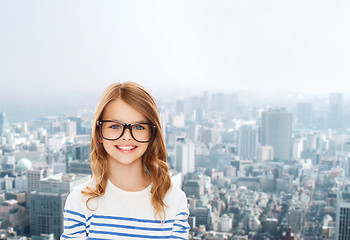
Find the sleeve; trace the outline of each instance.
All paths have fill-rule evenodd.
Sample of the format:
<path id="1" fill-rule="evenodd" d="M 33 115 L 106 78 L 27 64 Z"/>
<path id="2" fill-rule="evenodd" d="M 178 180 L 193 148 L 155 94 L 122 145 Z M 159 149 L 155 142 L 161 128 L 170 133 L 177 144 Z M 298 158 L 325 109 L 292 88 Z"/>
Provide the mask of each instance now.
<path id="1" fill-rule="evenodd" d="M 187 204 L 187 200 L 186 196 L 184 192 L 182 192 L 182 196 L 180 198 L 178 206 L 174 223 L 172 231 L 171 239 L 178 239 L 187 240 L 190 227 L 188 222 L 189 212 Z"/>
<path id="2" fill-rule="evenodd" d="M 87 220 L 84 213 L 82 205 L 81 194 L 82 193 L 74 191 L 69 194 L 65 205 L 64 212 L 64 231 L 61 236 L 60 240 L 72 239 L 73 240 L 84 240 L 88 239 Z"/>

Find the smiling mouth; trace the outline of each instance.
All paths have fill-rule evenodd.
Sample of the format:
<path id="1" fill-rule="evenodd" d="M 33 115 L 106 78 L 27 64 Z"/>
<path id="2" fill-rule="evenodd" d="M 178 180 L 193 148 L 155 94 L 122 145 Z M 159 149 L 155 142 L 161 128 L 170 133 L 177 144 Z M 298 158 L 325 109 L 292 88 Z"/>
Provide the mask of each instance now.
<path id="1" fill-rule="evenodd" d="M 121 146 L 115 145 L 116 148 L 124 151 L 129 151 L 134 149 L 138 147 L 136 146 Z"/>

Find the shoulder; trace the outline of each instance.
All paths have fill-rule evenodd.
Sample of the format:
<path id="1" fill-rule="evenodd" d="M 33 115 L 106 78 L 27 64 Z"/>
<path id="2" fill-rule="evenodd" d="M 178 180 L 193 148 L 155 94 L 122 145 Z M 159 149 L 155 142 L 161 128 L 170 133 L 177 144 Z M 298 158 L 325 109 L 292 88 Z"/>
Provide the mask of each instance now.
<path id="1" fill-rule="evenodd" d="M 166 195 L 164 200 L 168 206 L 177 206 L 177 208 L 181 207 L 179 208 L 187 207 L 187 199 L 185 193 L 176 185 L 172 184 Z"/>
<path id="2" fill-rule="evenodd" d="M 96 184 L 96 181 L 93 179 L 90 180 L 90 181 L 81 185 L 77 187 L 75 187 L 73 191 L 71 191 L 69 195 L 72 197 L 75 196 L 73 197 L 78 197 L 83 195 L 82 192 L 82 191 L 86 190 L 87 187 L 95 188 Z"/>
<path id="3" fill-rule="evenodd" d="M 181 190 L 179 186 L 175 185 L 172 182 L 172 184 L 168 191 L 167 192 L 166 197 L 177 198 L 184 196 L 185 196 L 185 193 Z"/>
<path id="4" fill-rule="evenodd" d="M 64 208 L 69 208 L 73 207 L 75 208 L 79 206 L 83 207 L 85 205 L 88 198 L 89 197 L 81 192 L 85 190 L 86 190 L 87 187 L 91 187 L 94 188 L 95 186 L 95 181 L 93 180 L 88 181 L 90 182 L 81 185 L 77 187 L 71 192 L 69 194 L 66 203 L 66 207 Z"/>

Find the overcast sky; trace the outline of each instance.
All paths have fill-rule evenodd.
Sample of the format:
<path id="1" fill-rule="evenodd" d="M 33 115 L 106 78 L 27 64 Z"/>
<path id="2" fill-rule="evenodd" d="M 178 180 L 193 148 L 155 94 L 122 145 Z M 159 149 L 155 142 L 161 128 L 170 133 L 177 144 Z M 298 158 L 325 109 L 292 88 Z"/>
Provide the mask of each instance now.
<path id="1" fill-rule="evenodd" d="M 116 81 L 136 81 L 153 91 L 164 89 L 178 89 L 228 91 L 233 90 L 319 92 L 349 92 L 350 60 L 350 1 L 346 0 L 329 1 L 317 0 L 245 0 L 143 1 L 81 1 L 61 0 L 57 1 L 11 0 L 0 0 L 0 61 L 1 97 L 0 112 L 4 107 L 4 99 L 32 101 L 43 99 L 59 99 L 73 94 L 77 97 L 96 93 L 100 94 L 107 85 Z"/>

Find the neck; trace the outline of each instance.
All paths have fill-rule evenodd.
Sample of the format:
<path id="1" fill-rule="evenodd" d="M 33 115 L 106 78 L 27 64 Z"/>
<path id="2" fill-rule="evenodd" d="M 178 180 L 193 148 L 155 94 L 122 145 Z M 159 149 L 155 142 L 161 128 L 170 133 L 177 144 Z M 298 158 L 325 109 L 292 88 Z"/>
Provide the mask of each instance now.
<path id="1" fill-rule="evenodd" d="M 115 161 L 109 159 L 109 166 L 108 177 L 111 182 L 112 183 L 119 188 L 126 191 L 140 191 L 146 188 L 151 182 L 149 175 L 145 172 L 142 165 L 142 161 L 135 161 L 134 163 L 127 165 L 121 164 Z"/>

